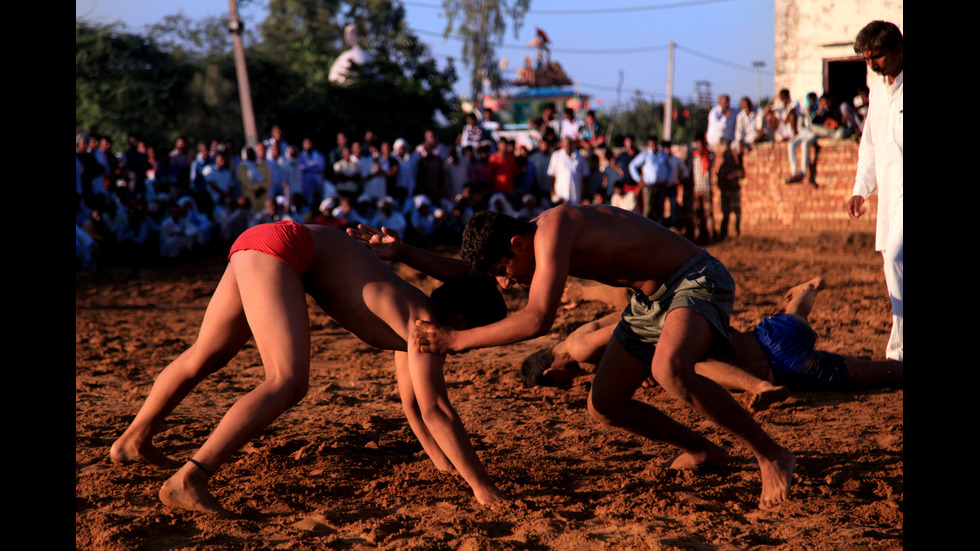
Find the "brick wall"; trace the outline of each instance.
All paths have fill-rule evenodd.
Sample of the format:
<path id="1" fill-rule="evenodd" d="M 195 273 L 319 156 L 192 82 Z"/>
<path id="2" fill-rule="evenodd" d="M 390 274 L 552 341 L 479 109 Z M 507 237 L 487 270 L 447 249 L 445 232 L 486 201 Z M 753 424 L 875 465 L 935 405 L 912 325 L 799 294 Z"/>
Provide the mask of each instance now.
<path id="1" fill-rule="evenodd" d="M 853 140 L 820 139 L 817 143 L 816 156 L 816 187 L 806 183 L 786 184 L 785 180 L 789 175 L 788 151 L 785 143 L 770 143 L 760 144 L 745 153 L 743 161 L 746 175 L 741 184 L 742 232 L 755 234 L 793 230 L 813 231 L 874 232 L 877 203 L 875 194 L 865 203 L 868 212 L 858 220 L 852 220 L 845 210 L 845 203 L 851 196 L 858 157 L 858 144 Z M 720 201 L 716 190 L 714 199 L 716 225 L 721 218 Z"/>

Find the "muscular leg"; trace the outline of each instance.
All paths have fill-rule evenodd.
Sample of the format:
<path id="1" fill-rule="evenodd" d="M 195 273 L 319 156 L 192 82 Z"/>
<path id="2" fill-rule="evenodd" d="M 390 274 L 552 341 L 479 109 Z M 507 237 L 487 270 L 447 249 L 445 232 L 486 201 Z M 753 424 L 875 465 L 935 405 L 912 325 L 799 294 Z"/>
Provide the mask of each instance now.
<path id="1" fill-rule="evenodd" d="M 110 457 L 117 463 L 141 462 L 164 468 L 176 467 L 177 463 L 165 456 L 153 446 L 152 439 L 166 417 L 201 380 L 222 367 L 240 351 L 251 335 L 245 316 L 238 286 L 233 270 L 229 267 L 225 272 L 209 304 L 196 342 L 161 372 L 139 412 L 125 432 L 110 448 Z"/>
<path id="2" fill-rule="evenodd" d="M 669 443 L 683 450 L 688 463 L 681 465 L 675 461 L 672 466 L 680 468 L 693 466 L 700 463 L 725 464 L 730 460 L 727 452 L 691 429 L 679 423 L 651 405 L 633 399 L 633 394 L 649 376 L 649 370 L 625 350 L 614 337 L 609 342 L 597 368 L 588 402 L 589 413 L 601 423 L 622 428 L 640 436 Z"/>
<path id="3" fill-rule="evenodd" d="M 741 367 L 717 360 L 711 359 L 695 364 L 695 372 L 699 375 L 706 377 L 727 389 L 749 393 L 748 408 L 754 411 L 761 411 L 770 405 L 784 400 L 789 397 L 789 389 L 783 386 L 775 386 L 770 380 L 760 378 Z M 764 370 L 771 377 L 767 365 Z"/>
<path id="4" fill-rule="evenodd" d="M 762 480 L 762 493 L 759 506 L 766 507 L 788 499 L 795 459 L 792 453 L 775 442 L 735 400 L 730 393 L 713 381 L 696 373 L 694 367 L 695 363 L 708 348 L 712 337 L 711 328 L 707 320 L 695 311 L 687 308 L 678 308 L 668 313 L 654 356 L 651 369 L 654 378 L 668 393 L 692 406 L 710 420 L 737 437 L 753 452 L 760 465 Z"/>
<path id="5" fill-rule="evenodd" d="M 230 266 L 235 273 L 245 317 L 252 332 L 265 369 L 266 379 L 232 406 L 204 444 L 192 457 L 208 471 L 193 463 L 187 463 L 165 483 L 160 492 L 160 499 L 169 506 L 229 515 L 207 488 L 207 481 L 210 475 L 248 441 L 274 421 L 279 415 L 302 399 L 308 388 L 310 357 L 309 317 L 302 281 L 298 274 L 279 260 L 260 252 L 242 250 L 231 257 Z"/>
<path id="6" fill-rule="evenodd" d="M 857 387 L 878 386 L 900 385 L 904 382 L 903 361 L 893 360 L 870 360 L 848 356 L 844 356 L 848 377 L 851 384 Z"/>

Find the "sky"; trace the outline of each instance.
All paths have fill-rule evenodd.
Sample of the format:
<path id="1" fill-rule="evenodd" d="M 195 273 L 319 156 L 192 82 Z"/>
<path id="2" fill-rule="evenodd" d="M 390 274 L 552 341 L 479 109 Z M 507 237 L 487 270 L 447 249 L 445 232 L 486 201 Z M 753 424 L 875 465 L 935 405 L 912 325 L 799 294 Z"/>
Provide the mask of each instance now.
<path id="1" fill-rule="evenodd" d="M 540 27 L 551 39 L 551 59 L 560 63 L 580 93 L 592 96 L 591 107 L 601 109 L 626 108 L 638 90 L 644 99 L 662 102 L 667 95 L 669 44 L 674 43 L 673 97 L 690 102 L 709 88 L 700 82 L 709 82 L 712 98 L 729 93 L 735 105 L 743 95 L 756 100 L 773 94 L 775 4 L 770 0 L 533 0 L 516 37 L 510 26 L 497 50 L 498 58 L 507 59 L 504 78 L 516 79 L 516 69 L 522 66 L 524 55 L 533 59 L 536 51 L 527 45 Z M 228 14 L 228 0 L 76 0 L 76 19 L 97 23 L 123 22 L 134 33 L 166 16 L 181 13 L 193 19 Z M 404 0 L 407 24 L 425 44 L 441 66 L 452 56 L 460 79 L 455 88 L 459 95 L 469 95 L 469 70 L 462 62 L 462 41 L 442 36 L 446 21 L 440 0 Z M 258 0 L 241 9 L 241 18 L 252 29 L 264 18 L 266 1 Z M 753 65 L 758 62 L 765 64 L 760 69 Z"/>

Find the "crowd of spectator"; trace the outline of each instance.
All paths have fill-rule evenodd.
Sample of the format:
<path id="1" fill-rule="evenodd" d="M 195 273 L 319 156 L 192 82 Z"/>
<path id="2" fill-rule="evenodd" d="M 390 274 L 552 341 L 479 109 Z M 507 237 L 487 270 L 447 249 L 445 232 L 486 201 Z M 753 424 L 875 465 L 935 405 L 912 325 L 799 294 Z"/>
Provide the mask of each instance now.
<path id="1" fill-rule="evenodd" d="M 466 124 L 452 143 L 441 143 L 432 129 L 414 146 L 401 137 L 390 141 L 369 131 L 358 139 L 341 132 L 322 152 L 309 136 L 289 143 L 278 126 L 272 128 L 267 139 L 242 148 L 217 140 L 192 146 L 181 136 L 167 152 L 132 135 L 120 151 L 109 137 L 80 132 L 76 140 L 76 265 L 83 269 L 117 265 L 144 265 L 206 255 L 226 249 L 241 232 L 252 225 L 288 219 L 346 229 L 361 224 L 394 229 L 409 243 L 426 247 L 458 244 L 467 219 L 479 210 L 494 210 L 529 220 L 554 205 L 600 203 L 641 213 L 702 243 L 727 236 L 730 216 L 738 234 L 740 213 L 738 194 L 742 151 L 763 140 L 795 142 L 796 134 L 786 131 L 794 112 L 809 120 L 806 137 L 818 132 L 818 125 L 836 138 L 859 132 L 859 109 L 850 109 L 851 118 L 834 126 L 838 116 L 823 99 L 811 110 L 795 110 L 786 93 L 759 111 L 747 97 L 741 100 L 739 112 L 733 113 L 724 97 L 710 115 L 707 135 L 701 134 L 678 155 L 670 144 L 649 136 L 642 151 L 635 136 L 620 136 L 609 142 L 590 111 L 580 121 L 571 108 L 559 113 L 553 104 L 545 105 L 539 118 L 529 121 L 530 130 L 516 137 L 502 130 L 490 110 L 466 115 Z M 721 228 L 715 228 L 711 204 L 714 188 L 720 191 L 723 215 Z"/>

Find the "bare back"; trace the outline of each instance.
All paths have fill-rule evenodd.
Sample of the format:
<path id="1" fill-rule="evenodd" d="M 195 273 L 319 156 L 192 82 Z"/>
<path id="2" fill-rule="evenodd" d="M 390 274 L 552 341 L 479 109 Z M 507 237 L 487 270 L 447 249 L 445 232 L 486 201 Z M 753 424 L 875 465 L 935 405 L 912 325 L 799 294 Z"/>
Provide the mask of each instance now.
<path id="1" fill-rule="evenodd" d="M 534 220 L 537 225 L 535 240 L 544 239 L 568 242 L 569 249 L 568 275 L 621 287 L 628 287 L 645 294 L 652 294 L 672 275 L 698 252 L 698 247 L 666 228 L 641 215 L 610 206 L 562 206 L 547 211 Z"/>
<path id="2" fill-rule="evenodd" d="M 408 319 L 408 305 L 429 311 L 427 295 L 397 276 L 388 266 L 366 247 L 340 230 L 324 226 L 309 225 L 316 247 L 313 265 L 304 278 L 306 289 L 322 309 L 342 326 L 366 343 L 376 347 L 393 350 L 406 350 L 406 340 L 410 328 L 400 326 Z"/>

